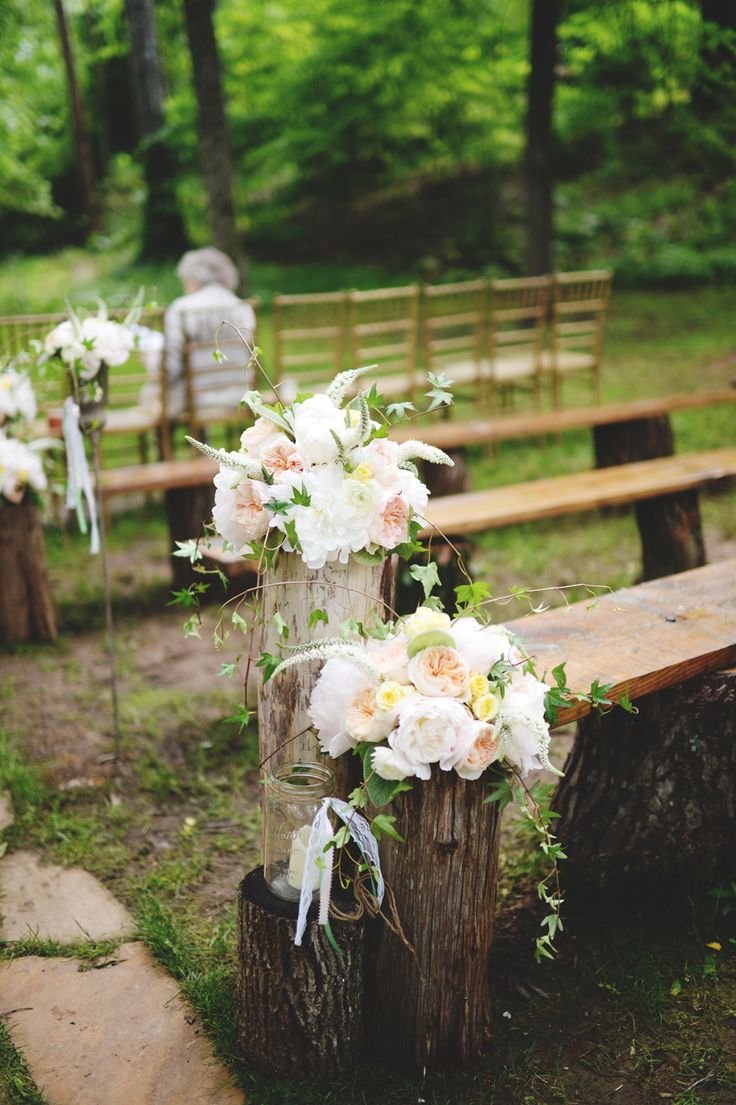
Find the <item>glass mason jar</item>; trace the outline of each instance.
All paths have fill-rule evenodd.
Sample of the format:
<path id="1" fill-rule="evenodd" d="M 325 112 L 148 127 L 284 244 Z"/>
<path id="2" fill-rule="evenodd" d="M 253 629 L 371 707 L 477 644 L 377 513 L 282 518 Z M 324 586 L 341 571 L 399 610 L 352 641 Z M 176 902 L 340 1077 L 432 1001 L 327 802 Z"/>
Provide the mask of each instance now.
<path id="1" fill-rule="evenodd" d="M 334 795 L 335 775 L 329 768 L 319 763 L 292 762 L 280 765 L 267 776 L 264 827 L 264 878 L 271 892 L 283 900 L 296 901 L 300 897 L 303 881 L 306 856 L 312 823 L 324 797 Z M 317 891 L 319 879 L 317 875 L 313 881 L 312 892 Z"/>

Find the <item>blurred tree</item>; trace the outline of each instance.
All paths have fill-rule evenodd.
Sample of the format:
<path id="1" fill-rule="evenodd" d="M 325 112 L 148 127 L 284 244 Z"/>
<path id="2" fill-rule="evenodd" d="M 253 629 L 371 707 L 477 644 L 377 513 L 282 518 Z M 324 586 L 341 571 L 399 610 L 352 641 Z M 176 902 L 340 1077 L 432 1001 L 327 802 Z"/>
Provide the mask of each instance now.
<path id="1" fill-rule="evenodd" d="M 530 35 L 530 61 L 526 126 L 527 141 L 525 162 L 527 201 L 526 271 L 529 276 L 552 272 L 554 266 L 552 254 L 553 236 L 552 212 L 553 196 L 553 132 L 552 128 L 557 48 L 557 31 L 562 9 L 562 0 L 532 0 Z"/>
<path id="2" fill-rule="evenodd" d="M 241 275 L 241 294 L 247 292 L 247 269 L 244 249 L 237 230 L 233 183 L 233 166 L 220 73 L 220 61 L 213 23 L 215 0 L 183 0 L 183 4 L 197 103 L 197 125 L 201 163 L 207 192 L 213 244 L 231 257 L 237 265 Z"/>
<path id="3" fill-rule="evenodd" d="M 131 45 L 130 57 L 134 75 L 137 111 L 142 140 L 144 174 L 147 188 L 140 255 L 151 259 L 178 254 L 187 246 L 187 237 L 178 204 L 176 189 L 177 171 L 177 157 L 166 137 L 164 111 L 165 89 L 164 73 L 159 54 L 153 0 L 125 0 L 125 10 Z"/>

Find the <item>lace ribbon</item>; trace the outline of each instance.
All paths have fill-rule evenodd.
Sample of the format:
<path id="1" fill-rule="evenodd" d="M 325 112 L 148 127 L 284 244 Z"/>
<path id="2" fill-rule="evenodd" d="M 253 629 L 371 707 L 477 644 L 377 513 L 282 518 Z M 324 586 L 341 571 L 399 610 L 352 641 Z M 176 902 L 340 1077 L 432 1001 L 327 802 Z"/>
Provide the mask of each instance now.
<path id="1" fill-rule="evenodd" d="M 79 407 L 71 396 L 66 398 L 63 408 L 62 427 L 66 450 L 67 472 L 67 484 L 66 507 L 76 511 L 79 527 L 82 533 L 87 534 L 87 523 L 83 503 L 83 497 L 89 514 L 90 536 L 90 552 L 93 556 L 99 552 L 99 536 L 96 501 L 85 451 L 84 442 L 79 425 Z"/>
<path id="2" fill-rule="evenodd" d="M 334 811 L 346 826 L 348 833 L 367 862 L 375 872 L 376 891 L 375 896 L 380 907 L 385 889 L 376 839 L 371 832 L 369 823 L 356 809 L 343 800 L 333 797 L 325 797 L 313 820 L 306 854 L 294 944 L 300 947 L 307 922 L 307 917 L 313 896 L 312 888 L 319 879 L 319 905 L 318 924 L 326 926 L 328 919 L 332 880 L 332 865 L 334 848 L 326 848 L 334 833 L 329 816 L 329 810 Z"/>

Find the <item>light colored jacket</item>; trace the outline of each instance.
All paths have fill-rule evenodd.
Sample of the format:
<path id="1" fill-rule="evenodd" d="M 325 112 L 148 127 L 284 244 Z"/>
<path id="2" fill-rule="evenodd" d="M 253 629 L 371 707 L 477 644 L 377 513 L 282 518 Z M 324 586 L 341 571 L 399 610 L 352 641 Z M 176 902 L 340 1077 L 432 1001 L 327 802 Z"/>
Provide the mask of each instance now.
<path id="1" fill-rule="evenodd" d="M 167 414 L 174 418 L 186 408 L 183 353 L 186 340 L 211 343 L 211 349 L 197 351 L 197 357 L 208 365 L 213 365 L 212 352 L 215 348 L 218 331 L 220 343 L 228 342 L 228 358 L 235 360 L 230 351 L 236 334 L 232 327 L 237 327 L 252 347 L 257 321 L 252 307 L 240 300 L 232 291 L 218 284 L 209 284 L 190 294 L 181 296 L 172 302 L 166 311 L 164 319 L 165 363 L 168 384 L 167 395 Z M 248 355 L 243 349 L 243 356 L 237 365 L 224 364 L 207 385 L 216 387 L 216 392 L 206 393 L 200 400 L 203 405 L 236 408 L 250 382 L 246 380 L 243 367 Z M 197 371 L 196 357 L 192 368 Z M 223 321 L 233 325 L 222 326 Z"/>

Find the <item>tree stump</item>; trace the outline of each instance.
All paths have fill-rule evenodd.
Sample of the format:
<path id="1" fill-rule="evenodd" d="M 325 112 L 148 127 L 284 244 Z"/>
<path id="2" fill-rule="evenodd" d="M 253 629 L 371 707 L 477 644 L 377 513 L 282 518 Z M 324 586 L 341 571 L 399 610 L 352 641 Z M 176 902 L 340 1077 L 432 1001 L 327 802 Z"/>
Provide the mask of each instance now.
<path id="1" fill-rule="evenodd" d="M 260 593 L 260 612 L 262 620 L 260 650 L 275 654 L 281 645 L 304 644 L 316 639 L 339 636 L 340 624 L 351 617 L 360 622 L 376 617 L 383 619 L 393 611 L 395 565 L 391 559 L 375 565 L 362 565 L 352 561 L 347 565 L 329 563 L 317 571 L 309 569 L 297 555 L 281 553 L 274 568 L 265 578 Z M 336 773 L 338 780 L 337 793 L 343 798 L 354 783 L 348 780 L 358 760 L 346 755 L 337 761 L 320 756 L 308 714 L 309 699 L 322 662 L 316 661 L 298 665 L 259 686 L 258 703 L 260 757 L 270 771 L 283 762 L 324 759 Z M 312 610 L 322 610 L 328 619 L 308 626 Z M 273 617 L 279 613 L 289 636 L 280 636 Z"/>
<path id="2" fill-rule="evenodd" d="M 702 566 L 706 563 L 698 491 L 685 491 L 661 496 L 635 503 L 635 514 L 641 540 L 643 561 L 642 580 L 653 579 Z M 674 438 L 669 417 L 665 415 L 594 427 L 596 467 L 605 467 L 674 454 Z"/>
<path id="3" fill-rule="evenodd" d="M 199 486 L 172 488 L 165 491 L 165 502 L 170 542 L 170 558 L 173 586 L 178 589 L 187 588 L 191 583 L 202 580 L 201 575 L 193 570 L 193 566 L 187 558 L 173 556 L 177 541 L 185 541 L 198 538 L 202 534 L 204 524 L 211 520 L 215 489 L 213 483 Z"/>
<path id="4" fill-rule="evenodd" d="M 379 920 L 373 923 L 375 967 L 367 976 L 370 1051 L 388 1065 L 417 1072 L 457 1066 L 482 1056 L 490 1038 L 490 1013 L 487 974 L 487 960 L 493 932 L 497 880 L 499 811 L 496 803 L 483 803 L 488 788 L 480 781 L 466 782 L 454 774 L 436 770 L 428 782 L 415 781 L 411 792 L 401 795 L 394 804 L 398 830 L 406 842 L 381 844 L 384 874 L 395 896 L 398 914 L 406 936 L 416 950 L 416 961 L 403 942 Z"/>
<path id="5" fill-rule="evenodd" d="M 280 1077 L 330 1079 L 348 1070 L 361 1059 L 363 1043 L 363 968 L 364 922 L 331 921 L 332 929 L 342 954 L 338 955 L 327 941 L 324 930 L 310 917 L 301 948 L 293 945 L 298 906 L 276 898 L 266 887 L 261 866 L 250 872 L 241 883 L 239 894 L 239 961 L 236 993 L 238 1050 L 245 1062 Z"/>
<path id="6" fill-rule="evenodd" d="M 581 721 L 578 735 L 553 803 L 560 816 L 556 831 L 570 857 L 560 870 L 567 883 L 614 897 L 630 893 L 641 899 L 696 893 L 714 885 L 723 876 L 733 874 L 734 825 L 736 821 L 736 669 L 702 676 L 639 700 L 639 714 L 631 716 L 618 709 L 604 716 L 591 715 Z"/>
<path id="7" fill-rule="evenodd" d="M 37 506 L 27 497 L 20 504 L 0 504 L 0 637 L 0 643 L 13 644 L 55 639 L 57 634 L 56 616 L 47 573 L 43 531 Z"/>

